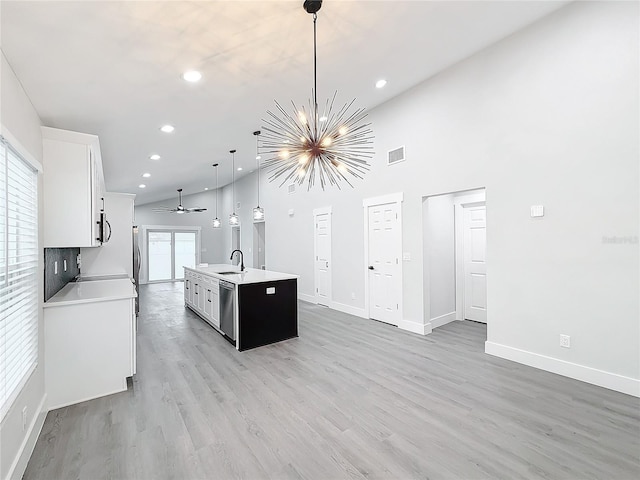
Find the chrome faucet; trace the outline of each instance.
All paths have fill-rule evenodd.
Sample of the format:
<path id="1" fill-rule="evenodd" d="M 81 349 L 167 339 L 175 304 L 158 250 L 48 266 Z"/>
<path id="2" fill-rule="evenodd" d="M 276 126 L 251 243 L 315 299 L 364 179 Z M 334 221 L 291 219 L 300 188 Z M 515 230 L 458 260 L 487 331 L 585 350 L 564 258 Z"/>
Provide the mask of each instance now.
<path id="1" fill-rule="evenodd" d="M 233 260 L 233 257 L 234 253 L 239 252 L 240 256 L 240 260 L 241 272 L 245 270 L 244 264 L 243 261 L 243 253 L 241 250 L 237 249 L 235 250 L 233 250 L 230 257 L 230 260 Z"/>

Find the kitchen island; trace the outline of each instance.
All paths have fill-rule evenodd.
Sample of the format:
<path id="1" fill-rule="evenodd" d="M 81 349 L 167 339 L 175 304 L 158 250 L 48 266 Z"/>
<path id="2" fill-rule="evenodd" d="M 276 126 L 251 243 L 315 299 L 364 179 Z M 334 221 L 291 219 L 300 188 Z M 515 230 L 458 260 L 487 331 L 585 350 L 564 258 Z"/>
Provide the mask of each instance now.
<path id="1" fill-rule="evenodd" d="M 240 351 L 266 345 L 298 336 L 297 319 L 297 275 L 249 268 L 241 272 L 238 267 L 224 264 L 191 267 L 185 267 L 184 293 L 185 305 L 209 323 Z"/>

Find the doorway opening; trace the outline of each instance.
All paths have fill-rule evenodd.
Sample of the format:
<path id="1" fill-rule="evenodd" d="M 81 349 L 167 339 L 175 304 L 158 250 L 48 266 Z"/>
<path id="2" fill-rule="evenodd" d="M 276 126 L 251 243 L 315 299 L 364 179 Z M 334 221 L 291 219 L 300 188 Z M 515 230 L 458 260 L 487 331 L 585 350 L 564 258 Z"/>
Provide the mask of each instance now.
<path id="1" fill-rule="evenodd" d="M 485 188 L 477 189 L 423 197 L 423 212 L 424 312 L 433 329 L 455 320 L 470 320 L 483 323 L 487 323 L 487 312 L 486 293 L 487 289 L 486 260 L 486 215 Z"/>
<path id="2" fill-rule="evenodd" d="M 182 280 L 184 276 L 184 267 L 194 267 L 199 262 L 200 244 L 200 227 L 178 227 L 142 226 L 143 232 L 145 254 L 143 258 L 146 264 L 143 270 L 146 274 L 146 279 L 148 283 Z"/>
<path id="3" fill-rule="evenodd" d="M 239 225 L 237 226 L 231 226 L 231 252 L 237 249 L 241 250 L 240 227 Z M 232 261 L 232 265 L 240 265 L 240 255 L 234 255 Z"/>
<path id="4" fill-rule="evenodd" d="M 253 267 L 259 269 L 266 270 L 265 249 L 265 225 L 264 221 L 254 223 L 253 240 Z"/>

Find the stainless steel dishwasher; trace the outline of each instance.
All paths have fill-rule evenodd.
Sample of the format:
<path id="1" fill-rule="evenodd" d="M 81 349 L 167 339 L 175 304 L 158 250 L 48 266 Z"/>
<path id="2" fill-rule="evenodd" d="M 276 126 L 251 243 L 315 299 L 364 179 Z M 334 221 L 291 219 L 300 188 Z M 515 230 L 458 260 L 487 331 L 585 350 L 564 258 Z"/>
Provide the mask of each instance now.
<path id="1" fill-rule="evenodd" d="M 223 333 L 231 340 L 235 343 L 236 338 L 234 324 L 235 290 L 235 285 L 232 283 L 220 280 L 219 284 L 220 318 L 220 327 Z"/>

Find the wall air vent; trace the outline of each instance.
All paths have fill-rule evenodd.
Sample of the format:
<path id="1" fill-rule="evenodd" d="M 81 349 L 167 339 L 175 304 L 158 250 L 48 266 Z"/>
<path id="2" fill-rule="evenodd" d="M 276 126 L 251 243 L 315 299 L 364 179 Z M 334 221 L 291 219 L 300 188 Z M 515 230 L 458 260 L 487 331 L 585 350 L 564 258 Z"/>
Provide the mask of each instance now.
<path id="1" fill-rule="evenodd" d="M 295 183 L 293 183 L 288 185 L 288 193 L 291 194 L 295 193 L 296 189 L 296 187 Z"/>
<path id="2" fill-rule="evenodd" d="M 402 146 L 395 149 L 388 151 L 387 160 L 387 165 L 392 165 L 401 162 L 405 160 L 405 148 L 406 147 Z"/>

